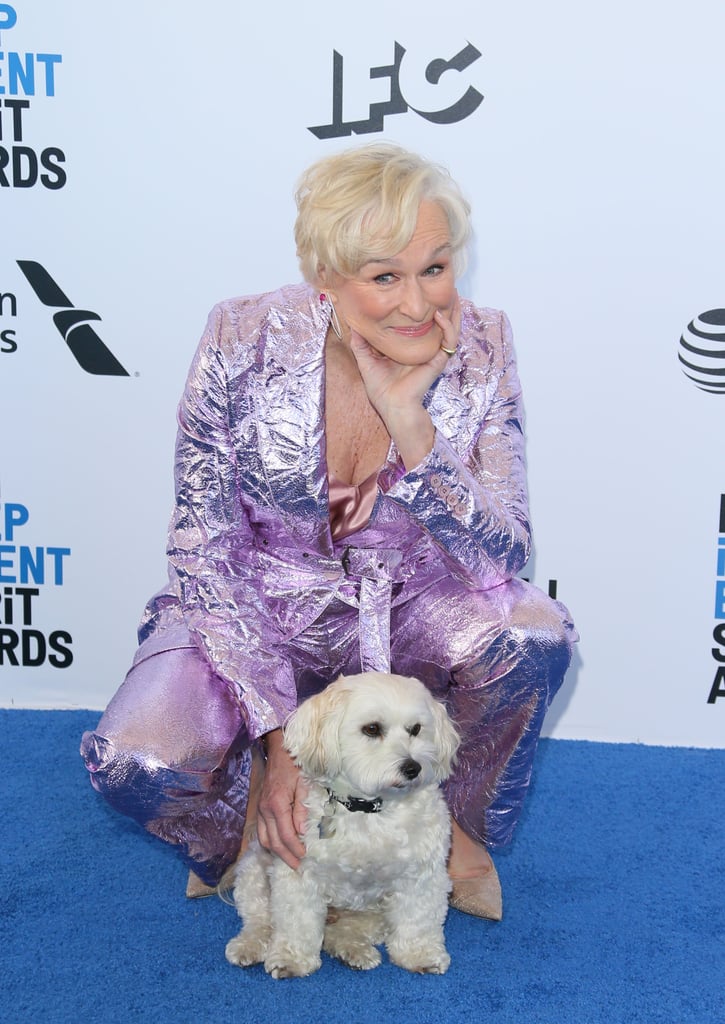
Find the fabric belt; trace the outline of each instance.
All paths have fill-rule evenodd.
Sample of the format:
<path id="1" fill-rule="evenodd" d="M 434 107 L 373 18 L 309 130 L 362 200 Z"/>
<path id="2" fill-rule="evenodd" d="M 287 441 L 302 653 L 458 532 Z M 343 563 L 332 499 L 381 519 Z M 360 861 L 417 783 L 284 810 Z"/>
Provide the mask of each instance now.
<path id="1" fill-rule="evenodd" d="M 397 580 L 397 572 L 403 560 L 402 553 L 397 549 L 359 548 L 348 546 L 341 559 L 346 576 L 360 582 L 359 615 L 359 642 L 361 669 L 365 671 L 390 672 L 390 614 L 392 598 L 392 584 Z"/>
<path id="2" fill-rule="evenodd" d="M 399 549 L 347 546 L 338 558 L 320 556 L 294 548 L 273 547 L 270 551 L 264 538 L 256 549 L 260 567 L 265 572 L 270 571 L 277 582 L 288 577 L 290 571 L 300 574 L 310 574 L 310 585 L 315 586 L 323 579 L 328 586 L 340 579 L 340 569 L 355 587 L 359 619 L 359 642 L 361 671 L 390 672 L 390 616 L 393 583 L 407 580 L 410 573 L 403 571 L 404 555 Z"/>

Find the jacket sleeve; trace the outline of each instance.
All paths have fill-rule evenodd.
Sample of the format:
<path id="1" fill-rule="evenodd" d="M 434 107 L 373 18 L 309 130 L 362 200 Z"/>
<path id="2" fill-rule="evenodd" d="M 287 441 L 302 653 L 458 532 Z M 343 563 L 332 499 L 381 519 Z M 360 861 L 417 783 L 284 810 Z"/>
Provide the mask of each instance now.
<path id="1" fill-rule="evenodd" d="M 481 326 L 469 321 L 458 372 L 451 363 L 451 377 L 458 373 L 458 388 L 441 379 L 429 407 L 436 429 L 434 447 L 427 457 L 406 475 L 388 492 L 442 548 L 453 573 L 486 589 L 508 580 L 521 570 L 529 557 L 531 536 L 528 512 L 521 391 L 514 356 L 510 324 L 504 313 L 496 312 L 494 321 Z M 485 373 L 477 373 L 476 364 L 484 350 L 491 356 Z M 446 424 L 467 424 L 462 436 Z"/>
<path id="2" fill-rule="evenodd" d="M 226 680 L 240 704 L 251 739 L 279 726 L 296 705 L 296 691 L 290 664 L 274 647 L 274 639 L 260 592 L 259 575 L 254 566 L 251 527 L 238 491 L 235 453 L 230 430 L 227 358 L 220 338 L 224 328 L 224 307 L 214 308 L 191 367 L 179 409 L 175 467 L 176 500 L 169 533 L 168 552 L 171 578 L 176 578 L 183 616 L 189 631 L 219 676 Z"/>

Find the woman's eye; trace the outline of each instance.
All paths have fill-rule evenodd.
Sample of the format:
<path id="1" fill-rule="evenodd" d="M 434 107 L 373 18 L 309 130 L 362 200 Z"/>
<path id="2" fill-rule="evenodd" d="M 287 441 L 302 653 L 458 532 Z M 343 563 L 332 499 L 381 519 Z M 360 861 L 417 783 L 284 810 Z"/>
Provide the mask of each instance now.
<path id="1" fill-rule="evenodd" d="M 434 264 L 427 268 L 424 273 L 428 276 L 435 276 L 441 273 L 445 270 L 444 266 L 440 264 Z"/>
<path id="2" fill-rule="evenodd" d="M 386 273 L 378 275 L 374 278 L 375 283 L 382 284 L 389 284 L 393 279 L 394 275 L 390 273 Z"/>
<path id="3" fill-rule="evenodd" d="M 363 726 L 361 730 L 364 735 L 373 738 L 381 737 L 383 734 L 383 730 L 381 724 L 377 722 L 369 723 Z"/>
<path id="4" fill-rule="evenodd" d="M 418 736 L 421 730 L 421 724 L 417 723 L 411 727 L 407 730 L 409 734 L 413 737 Z"/>

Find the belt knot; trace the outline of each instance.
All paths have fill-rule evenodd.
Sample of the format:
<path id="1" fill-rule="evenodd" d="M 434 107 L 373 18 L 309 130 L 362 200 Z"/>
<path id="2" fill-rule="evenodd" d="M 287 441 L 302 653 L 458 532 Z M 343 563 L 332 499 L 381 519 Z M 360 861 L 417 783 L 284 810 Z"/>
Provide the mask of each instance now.
<path id="1" fill-rule="evenodd" d="M 403 559 L 402 553 L 396 549 L 362 548 L 348 546 L 342 555 L 341 562 L 346 575 L 357 578 L 392 582 L 396 580 L 396 576 Z"/>

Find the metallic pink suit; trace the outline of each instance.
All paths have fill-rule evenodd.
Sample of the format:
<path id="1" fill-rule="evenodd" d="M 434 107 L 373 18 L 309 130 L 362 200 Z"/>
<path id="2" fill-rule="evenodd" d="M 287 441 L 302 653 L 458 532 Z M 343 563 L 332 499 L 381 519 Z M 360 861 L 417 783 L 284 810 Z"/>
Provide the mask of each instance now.
<path id="1" fill-rule="evenodd" d="M 470 835 L 493 846 L 508 842 L 520 811 L 544 714 L 566 671 L 576 635 L 565 607 L 514 576 L 526 563 L 530 545 L 520 393 L 508 322 L 502 313 L 463 302 L 460 346 L 425 398 L 436 432 L 434 449 L 421 464 L 406 473 L 393 444 L 379 476 L 370 522 L 341 539 L 331 533 L 324 422 L 325 342 L 330 312 L 307 285 L 296 285 L 268 294 L 231 300 L 214 308 L 192 365 L 180 407 L 176 463 L 177 497 L 169 535 L 169 585 L 149 601 L 139 632 L 140 645 L 132 669 L 93 733 L 83 735 L 82 751 L 94 785 L 111 803 L 172 844 L 207 883 L 215 883 L 238 851 L 246 807 L 251 741 L 282 724 L 296 704 L 338 676 L 372 668 L 418 676 L 449 708 L 463 736 L 457 767 L 445 790 L 453 816 Z"/>

